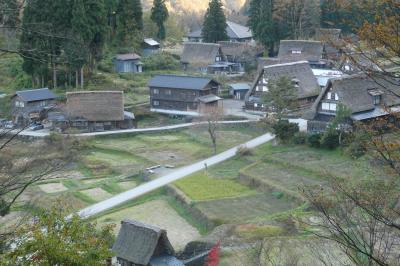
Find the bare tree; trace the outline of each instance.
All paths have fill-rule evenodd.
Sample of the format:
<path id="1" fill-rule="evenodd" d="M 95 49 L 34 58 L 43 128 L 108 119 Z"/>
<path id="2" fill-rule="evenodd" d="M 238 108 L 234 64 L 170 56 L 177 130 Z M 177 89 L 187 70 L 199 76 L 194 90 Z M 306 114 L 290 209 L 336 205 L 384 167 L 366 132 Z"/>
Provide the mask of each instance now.
<path id="1" fill-rule="evenodd" d="M 219 105 L 218 104 L 214 106 L 207 107 L 203 110 L 202 111 L 202 115 L 200 119 L 202 121 L 207 123 L 207 131 L 211 140 L 214 154 L 218 153 L 217 152 L 217 144 L 218 136 L 217 132 L 218 128 L 220 122 L 223 117 L 223 112 Z"/>

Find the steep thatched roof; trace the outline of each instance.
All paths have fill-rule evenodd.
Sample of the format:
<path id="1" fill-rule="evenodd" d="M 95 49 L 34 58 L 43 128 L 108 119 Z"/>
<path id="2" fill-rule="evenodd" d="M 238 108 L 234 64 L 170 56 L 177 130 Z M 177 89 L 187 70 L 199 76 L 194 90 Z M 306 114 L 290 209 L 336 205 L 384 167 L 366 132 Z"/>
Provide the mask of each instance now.
<path id="1" fill-rule="evenodd" d="M 299 61 L 296 62 L 266 66 L 260 72 L 258 76 L 253 84 L 252 89 L 247 93 L 246 98 L 247 99 L 255 92 L 260 80 L 264 78 L 270 81 L 276 80 L 281 77 L 285 76 L 295 80 L 298 86 L 298 98 L 300 99 L 314 96 L 318 95 L 320 91 L 318 83 L 307 61 Z"/>
<path id="2" fill-rule="evenodd" d="M 225 57 L 226 56 L 231 56 L 233 59 L 243 61 L 249 61 L 254 60 L 258 57 L 256 56 L 262 53 L 264 49 L 263 47 L 254 45 L 249 43 L 237 42 L 221 41 L 217 43 L 221 46 L 221 50 Z"/>
<path id="3" fill-rule="evenodd" d="M 220 45 L 218 44 L 211 43 L 186 42 L 184 45 L 183 53 L 181 57 L 181 62 L 192 65 L 208 65 L 214 63 L 217 55 L 220 54 Z"/>
<path id="4" fill-rule="evenodd" d="M 168 255 L 173 255 L 174 251 L 167 237 L 166 231 L 154 226 L 131 220 L 125 220 L 121 222 L 121 228 L 112 249 L 116 254 L 117 258 L 125 260 L 135 264 L 144 265 L 148 265 L 153 256 Z"/>
<path id="5" fill-rule="evenodd" d="M 122 61 L 137 60 L 141 59 L 142 58 L 138 55 L 134 53 L 129 53 L 127 54 L 119 54 L 115 56 L 115 59 L 118 60 Z"/>
<path id="6" fill-rule="evenodd" d="M 365 74 L 356 74 L 354 75 L 346 76 L 339 78 L 329 80 L 327 85 L 321 92 L 315 103 L 313 105 L 311 114 L 306 118 L 313 119 L 317 113 L 318 107 L 321 103 L 328 91 L 329 92 L 336 93 L 339 98 L 338 102 L 343 104 L 351 110 L 353 114 L 373 110 L 377 107 L 374 103 L 371 95 L 373 91 L 378 91 L 382 93 L 381 97 L 382 104 L 388 107 L 400 105 L 400 85 L 396 80 L 391 80 L 387 77 L 382 77 L 375 75 L 370 77 Z"/>
<path id="7" fill-rule="evenodd" d="M 89 121 L 120 121 L 124 120 L 124 99 L 122 91 L 84 91 L 80 92 L 67 92 L 67 106 L 68 116 L 73 119 L 76 118 L 83 118 Z"/>
<path id="8" fill-rule="evenodd" d="M 323 49 L 322 42 L 318 41 L 298 40 L 281 40 L 279 49 L 278 58 L 282 60 L 289 60 L 293 61 L 306 60 L 312 62 L 317 62 L 322 59 Z"/>

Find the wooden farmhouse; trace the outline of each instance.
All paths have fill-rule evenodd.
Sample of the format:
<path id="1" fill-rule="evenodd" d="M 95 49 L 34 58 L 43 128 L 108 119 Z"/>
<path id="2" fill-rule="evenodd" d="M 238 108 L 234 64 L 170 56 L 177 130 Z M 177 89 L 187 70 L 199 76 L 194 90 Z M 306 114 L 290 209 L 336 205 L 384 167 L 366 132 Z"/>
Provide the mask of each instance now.
<path id="1" fill-rule="evenodd" d="M 268 83 L 278 79 L 281 77 L 289 77 L 298 91 L 298 100 L 300 108 L 303 109 L 309 108 L 314 102 L 320 93 L 320 89 L 317 80 L 312 71 L 307 60 L 289 63 L 272 65 L 266 66 L 260 71 L 251 88 L 246 96 L 245 106 L 246 110 L 266 112 L 268 111 L 263 103 L 263 98 L 268 89 Z"/>
<path id="2" fill-rule="evenodd" d="M 223 52 L 220 44 L 211 43 L 207 43 L 185 42 L 183 52 L 181 58 L 181 63 L 184 71 L 192 71 L 211 74 L 234 74 L 243 71 L 244 67 L 245 66 L 238 62 L 237 63 L 228 61 L 226 57 Z"/>
<path id="3" fill-rule="evenodd" d="M 151 111 L 168 114 L 179 115 L 196 116 L 222 108 L 220 101 L 222 100 L 217 95 L 220 88 L 220 84 L 212 79 L 204 77 L 178 76 L 174 75 L 158 75 L 151 79 L 148 85 L 150 89 L 150 99 Z"/>
<path id="4" fill-rule="evenodd" d="M 125 220 L 121 222 L 121 228 L 112 249 L 116 256 L 119 264 L 122 266 L 184 266 L 183 262 L 182 262 L 175 257 L 175 252 L 167 236 L 167 232 L 157 227 L 131 220 Z"/>
<path id="5" fill-rule="evenodd" d="M 142 58 L 138 55 L 134 53 L 131 53 L 127 54 L 120 54 L 115 56 L 113 60 L 115 71 L 118 73 L 141 73 L 142 71 L 142 67 L 143 63 L 139 60 Z"/>
<path id="6" fill-rule="evenodd" d="M 134 114 L 130 112 L 124 111 L 124 96 L 122 91 L 83 91 L 81 92 L 67 92 L 67 102 L 65 107 L 57 110 L 53 113 L 51 113 L 51 120 L 53 129 L 60 131 L 63 131 L 69 128 L 73 128 L 85 132 L 91 132 L 121 129 L 128 129 L 136 126 Z"/>
<path id="7" fill-rule="evenodd" d="M 12 96 L 11 100 L 12 104 L 11 111 L 12 115 L 13 123 L 18 126 L 27 126 L 33 122 L 37 122 L 41 121 L 47 117 L 47 112 L 55 105 L 56 99 L 56 95 L 47 88 L 43 88 L 41 89 L 37 89 L 18 91 Z"/>
<path id="8" fill-rule="evenodd" d="M 234 83 L 228 85 L 229 91 L 229 95 L 231 95 L 234 99 L 239 100 L 245 100 L 246 95 L 250 89 L 250 85 L 246 83 Z"/>
<path id="9" fill-rule="evenodd" d="M 329 80 L 327 84 L 312 107 L 311 112 L 305 116 L 308 120 L 308 131 L 314 133 L 323 132 L 335 116 L 339 104 L 342 104 L 352 111 L 349 122 L 350 126 L 354 121 L 367 122 L 376 118 L 390 115 L 390 113 L 400 112 L 400 83 L 395 80 L 389 80 L 388 77 L 383 78 L 378 76 L 370 77 L 364 74 L 353 75 Z"/>
<path id="10" fill-rule="evenodd" d="M 227 25 L 226 29 L 229 40 L 227 41 L 234 42 L 249 42 L 253 41 L 253 35 L 251 31 L 248 27 L 241 25 L 231 21 L 227 21 Z M 186 37 L 189 42 L 203 42 L 202 33 L 202 28 L 200 29 L 192 32 L 187 35 Z"/>
<path id="11" fill-rule="evenodd" d="M 221 41 L 217 43 L 220 45 L 222 53 L 224 57 L 227 62 L 234 63 L 234 70 L 238 72 L 245 72 L 245 68 L 246 64 L 256 64 L 257 60 L 262 54 L 264 49 L 262 46 L 258 46 L 253 43 L 233 42 L 225 41 Z"/>
<path id="12" fill-rule="evenodd" d="M 327 62 L 323 58 L 323 46 L 322 42 L 318 41 L 298 40 L 281 40 L 279 48 L 278 59 L 284 62 L 308 61 L 312 68 L 327 68 Z"/>
<path id="13" fill-rule="evenodd" d="M 145 38 L 143 41 L 142 47 L 143 49 L 143 55 L 146 56 L 159 52 L 160 48 L 160 43 L 151 38 Z"/>

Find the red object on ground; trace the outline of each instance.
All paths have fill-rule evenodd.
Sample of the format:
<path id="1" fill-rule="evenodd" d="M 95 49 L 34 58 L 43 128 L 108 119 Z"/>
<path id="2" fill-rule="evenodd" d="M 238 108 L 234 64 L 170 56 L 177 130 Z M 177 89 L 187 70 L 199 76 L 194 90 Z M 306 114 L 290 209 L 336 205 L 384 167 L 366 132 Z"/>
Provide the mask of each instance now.
<path id="1" fill-rule="evenodd" d="M 220 242 L 218 242 L 211 250 L 209 253 L 207 260 L 205 264 L 205 266 L 218 266 L 219 264 L 220 245 Z"/>

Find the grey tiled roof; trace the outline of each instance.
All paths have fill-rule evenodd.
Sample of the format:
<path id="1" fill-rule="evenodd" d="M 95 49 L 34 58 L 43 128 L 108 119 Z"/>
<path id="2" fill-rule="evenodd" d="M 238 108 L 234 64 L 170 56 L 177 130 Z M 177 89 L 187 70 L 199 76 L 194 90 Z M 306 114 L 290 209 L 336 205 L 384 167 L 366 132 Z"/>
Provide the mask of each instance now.
<path id="1" fill-rule="evenodd" d="M 201 90 L 205 88 L 210 82 L 214 82 L 218 84 L 217 82 L 210 78 L 204 77 L 181 76 L 176 75 L 157 75 L 150 80 L 148 85 L 149 87 L 166 88 L 188 89 L 191 90 Z"/>
<path id="2" fill-rule="evenodd" d="M 134 53 L 130 53 L 128 54 L 119 54 L 114 57 L 116 58 L 114 59 L 123 61 L 130 60 L 137 60 L 141 58 L 140 56 Z"/>
<path id="3" fill-rule="evenodd" d="M 47 100 L 55 99 L 56 97 L 56 95 L 47 88 L 44 88 L 40 89 L 36 89 L 20 91 L 17 91 L 14 96 L 19 96 L 23 101 L 30 102 L 36 101 Z"/>
<path id="4" fill-rule="evenodd" d="M 231 39 L 245 39 L 252 38 L 253 35 L 251 31 L 248 27 L 235 23 L 236 22 L 227 21 L 227 26 L 226 28 L 228 37 Z M 187 37 L 197 38 L 201 38 L 202 36 L 202 29 L 199 29 L 188 34 Z"/>
<path id="5" fill-rule="evenodd" d="M 148 265 L 157 248 L 157 253 L 168 255 L 173 255 L 174 251 L 166 235 L 166 231 L 154 226 L 153 226 L 136 221 L 128 220 L 121 221 L 121 228 L 115 243 L 114 244 L 112 250 L 116 255 L 116 257 L 130 262 L 135 264 L 144 265 Z"/>

